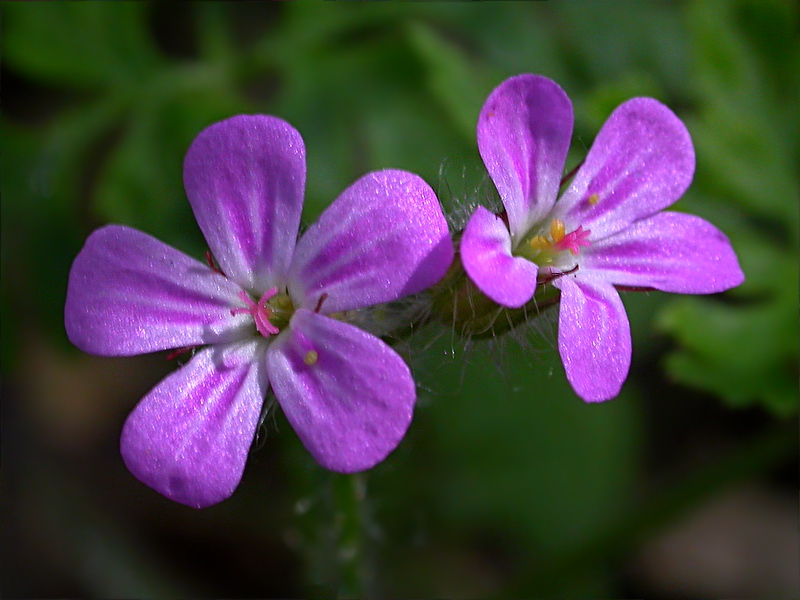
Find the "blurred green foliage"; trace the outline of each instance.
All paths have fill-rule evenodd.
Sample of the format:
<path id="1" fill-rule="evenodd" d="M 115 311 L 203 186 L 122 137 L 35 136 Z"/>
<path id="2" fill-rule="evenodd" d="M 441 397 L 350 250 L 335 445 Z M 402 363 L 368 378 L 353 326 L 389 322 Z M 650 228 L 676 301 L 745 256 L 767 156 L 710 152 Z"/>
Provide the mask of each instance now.
<path id="1" fill-rule="evenodd" d="M 455 353 L 449 332 L 409 354 L 422 386 L 415 424 L 401 448 L 369 477 L 388 595 L 470 595 L 473 591 L 500 594 L 514 586 L 465 567 L 461 548 L 497 536 L 515 550 L 501 557 L 510 576 L 528 580 L 528 565 L 545 566 L 552 557 L 568 556 L 636 508 L 644 431 L 641 411 L 650 374 L 642 357 L 661 356 L 665 340 L 655 334 L 655 324 L 673 340 L 663 366 L 674 381 L 714 396 L 732 408 L 756 404 L 781 417 L 798 412 L 798 112 L 795 105 L 800 61 L 797 6 L 781 1 L 696 2 L 619 3 L 613 11 L 600 2 L 496 3 L 132 3 L 3 3 L 3 68 L 23 85 L 24 93 L 8 102 L 2 117 L 2 358 L 7 372 L 15 364 L 21 336 L 34 326 L 66 346 L 61 319 L 69 265 L 89 231 L 106 221 L 129 224 L 199 257 L 205 249 L 181 186 L 183 152 L 202 127 L 236 113 L 268 112 L 290 121 L 305 138 L 308 161 L 306 221 L 310 221 L 348 185 L 367 170 L 392 167 L 416 171 L 434 186 L 446 207 L 457 207 L 487 183 L 474 140 L 475 121 L 484 98 L 504 77 L 531 71 L 556 79 L 576 103 L 576 133 L 568 168 L 580 161 L 606 116 L 621 102 L 636 94 L 658 97 L 687 122 L 698 150 L 695 183 L 678 208 L 710 219 L 730 237 L 746 273 L 747 283 L 723 297 L 625 296 L 634 335 L 634 371 L 619 400 L 599 406 L 585 406 L 567 386 L 554 348 L 555 324 L 543 318 L 521 344 L 509 339 Z M 557 595 L 615 595 L 615 579 L 600 555 L 594 565 L 562 582 Z M 277 419 L 291 493 L 301 498 L 309 464 L 288 424 Z M 229 520 L 261 520 L 261 531 L 284 527 L 268 517 L 230 514 Z M 107 594 L 130 595 L 129 589 L 105 583 Z M 158 22 L 180 29 L 157 31 Z M 259 505 L 252 497 L 236 507 Z M 22 313 L 30 322 L 7 318 Z"/>
<path id="2" fill-rule="evenodd" d="M 800 192 L 798 188 L 798 168 L 800 153 L 800 120 L 794 91 L 800 82 L 800 47 L 797 42 L 797 7 L 781 2 L 734 5 L 697 3 L 688 11 L 694 49 L 692 69 L 696 110 L 690 125 L 698 153 L 698 173 L 693 194 L 680 207 L 698 212 L 689 201 L 703 201 L 702 214 L 725 229 L 736 247 L 748 280 L 731 294 L 731 305 L 695 298 L 682 298 L 670 304 L 661 315 L 660 326 L 678 339 L 681 346 L 667 358 L 667 369 L 677 380 L 712 392 L 734 407 L 757 403 L 779 415 L 787 416 L 798 412 L 798 245 L 800 241 Z"/>

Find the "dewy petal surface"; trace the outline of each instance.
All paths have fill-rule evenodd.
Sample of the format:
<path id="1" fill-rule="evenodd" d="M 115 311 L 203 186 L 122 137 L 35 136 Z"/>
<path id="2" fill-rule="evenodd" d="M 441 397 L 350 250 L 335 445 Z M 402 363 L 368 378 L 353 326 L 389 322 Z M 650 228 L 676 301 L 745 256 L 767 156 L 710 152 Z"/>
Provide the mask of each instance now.
<path id="1" fill-rule="evenodd" d="M 480 205 L 472 215 L 464 231 L 460 244 L 460 253 L 463 266 L 470 278 L 486 296 L 501 305 L 513 308 L 521 307 L 532 298 L 536 290 L 538 269 L 536 264 L 521 257 L 512 256 L 510 234 L 503 220 Z"/>
<path id="2" fill-rule="evenodd" d="M 304 143 L 300 135 L 291 125 L 275 117 L 259 115 L 239 115 L 212 125 L 200 133 L 189 148 L 184 163 L 184 184 L 197 221 L 216 260 L 225 274 L 250 292 L 261 292 L 274 286 L 282 287 L 295 244 L 301 216 L 306 172 Z"/>
<path id="3" fill-rule="evenodd" d="M 632 353 L 629 322 L 619 294 L 611 284 L 601 281 L 565 276 L 554 281 L 561 293 L 558 333 L 558 346 L 568 380 L 577 394 L 586 401 L 591 402 L 609 400 L 617 395 L 628 374 Z"/>
<path id="4" fill-rule="evenodd" d="M 233 345 L 210 347 L 202 350 L 186 365 L 166 378 L 144 397 L 127 419 L 122 433 L 121 452 L 127 467 L 141 481 L 172 500 L 197 508 L 209 506 L 229 497 L 241 479 L 247 455 L 256 430 L 268 384 L 263 360 L 254 358 L 264 355 L 257 340 Z M 221 351 L 228 354 L 224 365 L 220 355 Z"/>
<path id="5" fill-rule="evenodd" d="M 556 206 L 553 217 L 563 219 L 571 228 L 580 225 L 592 231 L 592 240 L 598 240 L 622 230 L 638 219 L 648 217 L 677 201 L 689 186 L 693 177 L 695 162 L 693 145 L 686 127 L 666 106 L 651 98 L 635 98 L 620 105 L 611 115 L 601 129 L 582 166 Z"/>
<path id="6" fill-rule="evenodd" d="M 583 267 L 593 270 L 593 275 L 617 285 L 650 287 L 667 292 L 701 294 L 720 292 L 741 284 L 744 276 L 728 238 L 714 226 L 699 217 L 673 212 L 663 212 L 634 223 L 627 229 L 594 245 L 584 258 Z"/>
<path id="7" fill-rule="evenodd" d="M 282 333 L 267 350 L 267 362 L 272 388 L 287 418 L 308 450 L 323 467 L 342 473 L 358 472 L 372 467 L 383 460 L 401 441 L 410 423 L 416 398 L 415 386 L 409 370 L 399 355 L 381 340 L 353 326 L 301 308 L 293 316 L 289 330 Z"/>
<path id="8" fill-rule="evenodd" d="M 360 308 L 394 300 L 426 289 L 441 279 L 452 261 L 454 252 L 446 221 L 437 198 L 429 185 L 416 175 L 399 170 L 386 170 L 368 174 L 354 183 L 337 199 L 303 235 L 296 248 L 289 279 L 289 292 L 299 306 L 315 310 L 322 295 L 328 294 L 320 309 L 324 313 Z"/>
<path id="9" fill-rule="evenodd" d="M 557 196 L 572 134 L 573 114 L 571 102 L 563 90 L 553 81 L 537 75 L 524 74 L 508 79 L 491 93 L 483 107 L 478 120 L 477 139 L 480 154 L 506 208 L 513 240 L 526 233 L 532 224 L 540 220 L 550 211 Z"/>
<path id="10" fill-rule="evenodd" d="M 196 260 L 144 233 L 124 226 L 109 225 L 93 232 L 74 261 L 69 278 L 65 309 L 65 326 L 70 341 L 88 353 L 110 356 L 127 356 L 173 348 L 222 342 L 240 338 L 249 323 L 245 317 L 231 317 L 230 308 L 238 302 L 239 287 Z"/>

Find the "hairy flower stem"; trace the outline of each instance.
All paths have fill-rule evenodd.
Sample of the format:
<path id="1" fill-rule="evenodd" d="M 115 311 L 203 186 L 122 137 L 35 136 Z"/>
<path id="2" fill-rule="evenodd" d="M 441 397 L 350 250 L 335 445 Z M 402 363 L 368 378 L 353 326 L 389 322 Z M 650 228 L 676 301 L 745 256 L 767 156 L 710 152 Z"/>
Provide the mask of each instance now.
<path id="1" fill-rule="evenodd" d="M 443 279 L 424 294 L 429 310 L 422 311 L 421 316 L 386 334 L 383 339 L 391 344 L 403 341 L 424 324 L 435 322 L 451 327 L 460 335 L 475 339 L 492 338 L 503 334 L 525 323 L 559 302 L 561 292 L 547 280 L 542 282 L 532 300 L 520 308 L 512 309 L 498 305 L 479 290 L 465 272 L 458 255 Z M 364 472 L 352 475 L 329 474 L 326 517 L 330 520 L 326 546 L 318 570 L 329 588 L 341 598 L 361 598 L 373 596 L 375 591 L 374 573 L 367 548 L 368 513 Z"/>
<path id="2" fill-rule="evenodd" d="M 334 476 L 332 483 L 334 500 L 333 527 L 338 537 L 336 561 L 338 568 L 338 598 L 362 598 L 370 596 L 371 569 L 365 546 L 366 494 L 365 474 L 360 473 Z"/>
<path id="3" fill-rule="evenodd" d="M 403 341 L 423 325 L 434 322 L 453 328 L 458 334 L 475 339 L 493 338 L 524 324 L 559 302 L 561 292 L 547 280 L 543 280 L 532 300 L 520 308 L 512 309 L 498 305 L 479 290 L 464 271 L 460 258 L 456 256 L 451 266 L 441 281 L 424 294 L 427 309 L 383 337 L 386 342 L 392 344 Z M 327 506 L 324 519 L 328 519 L 326 543 L 316 567 L 329 592 L 335 592 L 339 598 L 361 598 L 374 596 L 375 590 L 374 572 L 367 549 L 368 512 L 366 495 L 365 474 L 341 475 L 330 473 L 327 482 Z"/>
<path id="4" fill-rule="evenodd" d="M 375 579 L 370 556 L 366 548 L 369 512 L 367 508 L 366 473 L 340 474 L 318 469 L 311 486 L 316 488 L 315 499 L 304 505 L 299 513 L 308 571 L 308 578 L 314 585 L 310 592 L 311 596 L 341 598 L 367 598 L 375 596 Z"/>
<path id="5" fill-rule="evenodd" d="M 452 326 L 457 333 L 476 339 L 491 338 L 501 335 L 523 324 L 559 302 L 560 290 L 546 283 L 540 285 L 534 297 L 526 304 L 519 308 L 508 308 L 499 305 L 482 293 L 466 274 L 458 256 L 442 281 L 431 290 L 432 298 L 432 311 L 430 319 Z"/>
<path id="6" fill-rule="evenodd" d="M 391 345 L 404 341 L 425 325 L 436 323 L 447 326 L 464 338 L 485 339 L 495 338 L 524 324 L 560 302 L 560 291 L 551 284 L 552 276 L 541 280 L 534 297 L 520 308 L 510 308 L 499 305 L 484 294 L 467 275 L 457 255 L 450 268 L 440 282 L 420 295 L 419 299 L 424 307 L 417 312 L 416 316 L 403 321 L 403 325 L 382 334 L 382 339 Z"/>

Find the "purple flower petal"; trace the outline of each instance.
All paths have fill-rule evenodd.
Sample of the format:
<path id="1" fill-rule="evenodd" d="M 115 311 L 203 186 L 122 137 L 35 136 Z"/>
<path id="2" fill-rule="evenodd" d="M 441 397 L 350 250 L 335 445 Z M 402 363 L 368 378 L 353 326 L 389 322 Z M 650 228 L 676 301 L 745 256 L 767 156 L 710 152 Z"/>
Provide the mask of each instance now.
<path id="1" fill-rule="evenodd" d="M 507 307 L 518 308 L 528 302 L 536 291 L 538 268 L 536 264 L 521 257 L 512 257 L 510 234 L 503 220 L 480 205 L 472 215 L 464 231 L 460 245 L 460 253 L 463 266 L 470 278 L 484 294 L 497 303 Z"/>
<path id="2" fill-rule="evenodd" d="M 618 394 L 628 374 L 631 357 L 630 327 L 624 307 L 618 293 L 611 284 L 593 279 L 565 276 L 553 282 L 561 291 L 558 339 L 559 349 L 568 380 L 577 394 L 587 402 L 610 400 Z"/>
<path id="3" fill-rule="evenodd" d="M 267 362 L 271 385 L 286 416 L 307 449 L 322 466 L 336 472 L 351 473 L 368 469 L 380 462 L 395 448 L 403 437 L 411 420 L 416 397 L 415 387 L 409 369 L 397 353 L 379 339 L 353 326 L 301 308 L 293 316 L 289 330 L 281 334 L 267 350 Z"/>
<path id="4" fill-rule="evenodd" d="M 289 276 L 289 290 L 297 305 L 314 310 L 323 295 L 328 294 L 320 309 L 324 313 L 360 308 L 394 300 L 426 289 L 441 279 L 452 261 L 453 249 L 446 221 L 433 190 L 418 176 L 404 171 L 387 170 L 368 174 L 349 187 L 304 234 L 297 245 Z"/>
<path id="5" fill-rule="evenodd" d="M 261 360 L 254 360 L 262 346 L 256 341 L 249 343 L 210 347 L 201 351 L 185 366 L 170 375 L 154 388 L 137 406 L 126 421 L 121 437 L 121 453 L 127 467 L 141 481 L 172 500 L 197 508 L 208 506 L 229 498 L 241 479 L 246 458 L 255 433 L 268 385 L 265 368 Z M 227 354 L 223 365 L 222 352 Z"/>
<path id="6" fill-rule="evenodd" d="M 240 115 L 212 125 L 200 133 L 189 148 L 184 163 L 184 184 L 197 221 L 216 260 L 225 274 L 250 292 L 262 292 L 274 286 L 282 287 L 295 244 L 302 208 L 306 172 L 304 143 L 299 133 L 285 121 L 271 116 Z"/>
<path id="7" fill-rule="evenodd" d="M 480 113 L 477 130 L 477 140 L 480 154 L 507 210 L 512 238 L 515 242 L 548 213 L 556 199 L 570 143 L 573 125 L 573 114 L 571 102 L 563 90 L 554 82 L 544 77 L 526 74 L 510 78 L 497 87 L 489 96 Z"/>
<path id="8" fill-rule="evenodd" d="M 86 352 L 110 356 L 127 356 L 173 348 L 229 341 L 241 337 L 243 328 L 249 327 L 247 317 L 231 317 L 230 308 L 238 303 L 238 286 L 194 259 L 142 232 L 127 227 L 110 225 L 94 231 L 74 261 L 70 274 L 65 309 L 65 326 L 70 341 Z"/>
<path id="9" fill-rule="evenodd" d="M 678 200 L 692 181 L 695 164 L 695 157 L 692 142 L 686 127 L 666 106 L 651 98 L 635 98 L 624 103 L 615 110 L 603 126 L 579 171 L 557 205 L 554 217 L 561 218 L 571 227 L 581 225 L 592 232 L 592 240 L 601 239 L 622 230 L 638 219 L 648 217 Z"/>
<path id="10" fill-rule="evenodd" d="M 628 228 L 594 245 L 585 255 L 583 266 L 593 269 L 593 275 L 617 285 L 650 287 L 668 292 L 699 294 L 720 292 L 739 285 L 745 279 L 736 256 L 726 236 L 710 223 L 696 216 L 672 212 L 664 212 L 634 223 Z"/>

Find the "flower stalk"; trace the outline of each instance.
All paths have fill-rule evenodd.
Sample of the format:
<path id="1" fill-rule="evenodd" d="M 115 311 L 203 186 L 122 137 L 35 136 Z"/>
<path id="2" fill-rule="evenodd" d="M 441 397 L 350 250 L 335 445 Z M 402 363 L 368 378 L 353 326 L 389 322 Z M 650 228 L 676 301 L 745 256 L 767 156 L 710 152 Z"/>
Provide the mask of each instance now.
<path id="1" fill-rule="evenodd" d="M 363 473 L 348 475 L 333 475 L 331 481 L 334 504 L 332 517 L 334 530 L 338 538 L 336 546 L 337 585 L 339 598 L 361 598 L 368 597 L 372 579 L 369 559 L 366 547 L 366 481 Z"/>
<path id="2" fill-rule="evenodd" d="M 559 290 L 544 280 L 530 301 L 518 308 L 511 308 L 500 305 L 484 294 L 467 275 L 460 260 L 456 260 L 440 283 L 432 288 L 430 319 L 450 327 L 461 336 L 474 339 L 487 339 L 502 335 L 531 320 L 558 303 L 560 295 Z"/>
<path id="3" fill-rule="evenodd" d="M 362 598 L 375 596 L 373 566 L 367 546 L 369 514 L 365 475 L 361 473 L 346 475 L 315 469 L 311 487 L 314 491 L 311 498 L 298 503 L 298 515 L 303 543 L 300 547 L 307 562 L 308 580 L 313 584 L 308 595 L 320 597 Z"/>

